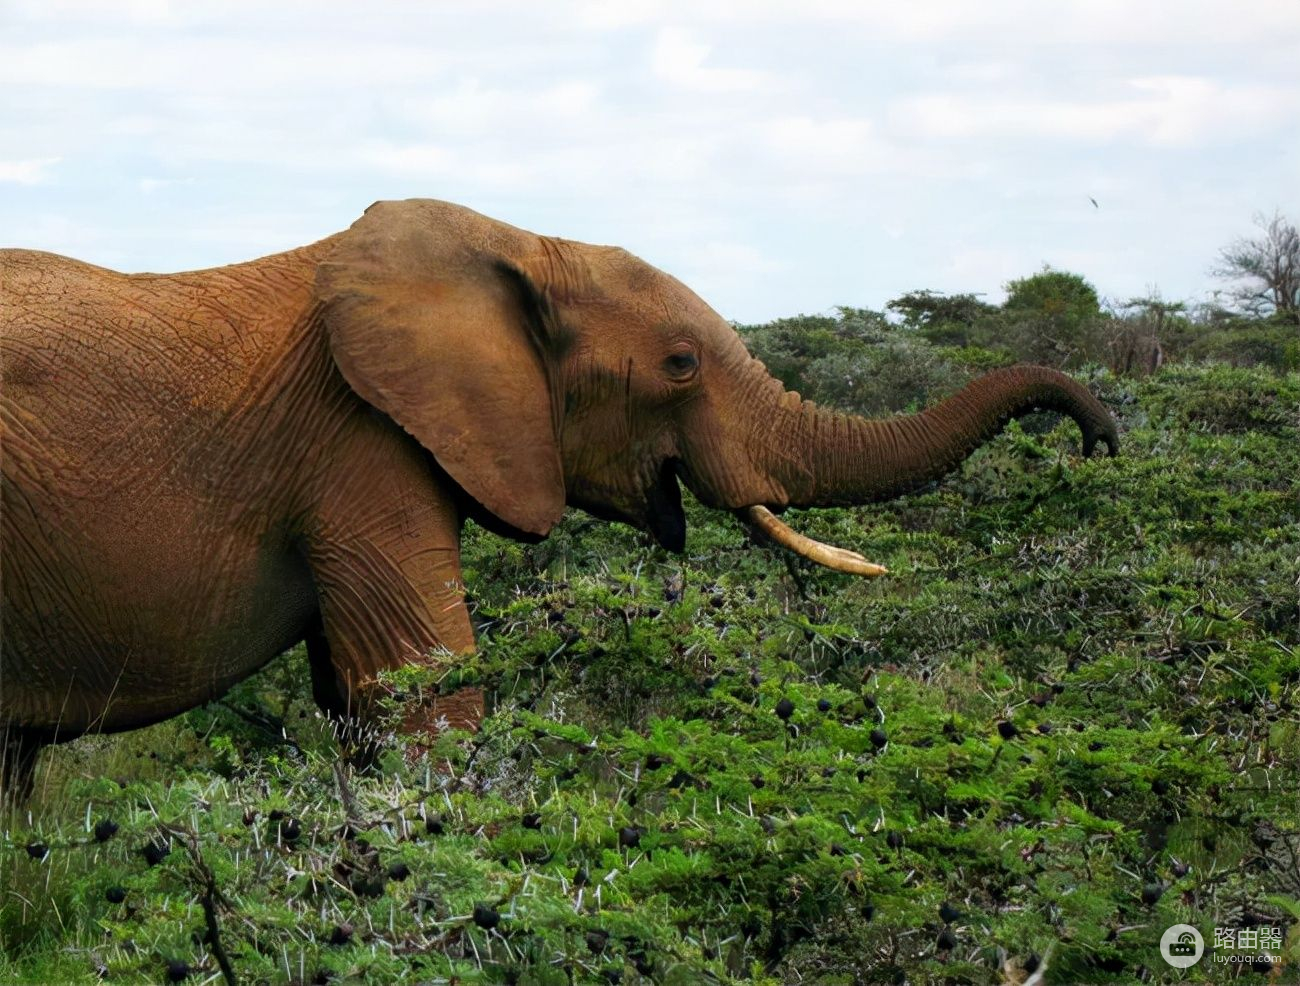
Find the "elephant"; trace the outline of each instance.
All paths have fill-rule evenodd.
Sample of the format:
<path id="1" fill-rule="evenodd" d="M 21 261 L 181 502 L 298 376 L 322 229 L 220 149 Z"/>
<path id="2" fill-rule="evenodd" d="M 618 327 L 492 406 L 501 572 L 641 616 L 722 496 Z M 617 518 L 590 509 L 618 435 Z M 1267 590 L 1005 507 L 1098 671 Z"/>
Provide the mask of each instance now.
<path id="1" fill-rule="evenodd" d="M 1115 454 L 1118 429 L 1089 390 L 1055 370 L 1024 365 L 990 371 L 947 400 L 915 414 L 871 421 L 818 406 L 785 389 L 747 350 L 733 327 L 682 283 L 622 249 L 534 234 L 447 202 L 415 199 L 374 203 L 350 228 L 311 245 L 244 263 L 187 273 L 127 275 L 39 250 L 0 250 L 0 520 L 2 524 L 0 703 L 5 789 L 27 791 L 37 750 L 88 733 L 139 728 L 212 700 L 285 650 L 305 640 L 315 703 L 342 723 L 373 721 L 385 669 L 453 661 L 476 645 L 460 571 L 459 536 L 466 517 L 525 542 L 544 539 L 568 506 L 640 528 L 669 550 L 682 551 L 686 530 L 680 483 L 707 507 L 731 511 L 813 560 L 867 576 L 884 572 L 858 555 L 799 536 L 775 516 L 785 507 L 852 505 L 894 498 L 945 475 L 1013 418 L 1041 408 L 1069 415 L 1081 429 L 1085 456 L 1101 441 Z M 433 700 L 426 721 L 472 727 L 482 714 L 480 693 Z"/>

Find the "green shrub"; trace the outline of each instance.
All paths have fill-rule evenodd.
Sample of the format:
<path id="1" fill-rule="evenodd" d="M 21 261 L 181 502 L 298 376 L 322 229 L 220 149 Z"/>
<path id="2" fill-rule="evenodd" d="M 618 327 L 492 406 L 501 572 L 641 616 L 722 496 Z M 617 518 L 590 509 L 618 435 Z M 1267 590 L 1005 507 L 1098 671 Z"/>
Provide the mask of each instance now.
<path id="1" fill-rule="evenodd" d="M 479 735 L 446 735 L 424 756 L 393 749 L 373 776 L 340 771 L 330 734 L 311 706 L 305 656 L 299 648 L 213 706 L 137 733 L 76 743 L 48 753 L 31 810 L 6 817 L 0 847 L 0 982 L 159 982 L 179 959 L 204 983 L 221 979 L 204 901 L 211 902 L 221 950 L 244 982 L 566 983 L 913 982 L 1005 983 L 1050 949 L 1048 982 L 1128 984 L 1215 980 L 1206 961 L 1184 976 L 1160 962 L 1155 943 L 1168 925 L 1284 927 L 1295 970 L 1300 846 L 1300 639 L 1295 587 L 1300 576 L 1300 437 L 1293 414 L 1300 375 L 1182 365 L 1134 382 L 1093 370 L 1088 382 L 1121 417 L 1122 455 L 1082 461 L 1071 422 L 1034 435 L 1014 425 L 944 482 L 915 496 L 856 510 L 808 510 L 790 518 L 800 531 L 862 551 L 892 570 L 883 580 L 851 580 L 754 543 L 732 518 L 690 504 L 687 552 L 671 557 L 628 528 L 571 515 L 546 543 L 521 546 L 470 527 L 463 552 L 482 648 L 440 684 L 481 683 L 492 711 Z M 164 837 L 172 851 L 151 866 L 141 848 Z M 107 817 L 120 829 L 100 843 L 93 828 Z M 38 840 L 50 848 L 39 861 L 24 850 Z"/>
<path id="2" fill-rule="evenodd" d="M 1300 370 L 1300 330 L 1293 324 L 1269 324 L 1265 323 L 1211 331 L 1198 335 L 1187 346 L 1185 352 L 1188 359 L 1221 362 L 1240 367 L 1266 367 L 1280 372 Z"/>

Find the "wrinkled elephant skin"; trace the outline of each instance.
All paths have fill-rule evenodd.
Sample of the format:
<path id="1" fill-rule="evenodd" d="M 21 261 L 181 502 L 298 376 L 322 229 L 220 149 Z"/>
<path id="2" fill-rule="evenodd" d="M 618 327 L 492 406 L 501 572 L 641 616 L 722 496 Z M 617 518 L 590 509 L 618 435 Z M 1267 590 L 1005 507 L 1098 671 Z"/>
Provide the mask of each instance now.
<path id="1" fill-rule="evenodd" d="M 0 250 L 0 459 L 3 527 L 0 692 L 6 786 L 21 793 L 39 747 L 86 733 L 136 728 L 209 701 L 295 643 L 306 640 L 316 701 L 333 716 L 362 724 L 373 717 L 377 673 L 413 662 L 448 664 L 475 645 L 461 582 L 458 534 L 467 515 L 522 540 L 543 538 L 568 506 L 636 525 L 677 551 L 686 537 L 678 480 L 707 505 L 733 510 L 859 503 L 891 498 L 948 472 L 1013 417 L 1041 407 L 1073 416 L 1089 450 L 1099 439 L 1115 450 L 1115 424 L 1090 393 L 1060 373 L 1032 366 L 996 371 L 922 414 L 875 422 L 837 414 L 787 393 L 746 350 L 730 326 L 681 283 L 619 249 L 538 236 L 443 202 L 413 200 L 375 204 L 347 231 L 301 249 L 225 268 L 168 275 L 125 275 L 43 252 Z M 439 697 L 434 721 L 473 726 L 483 707 L 476 693 Z"/>

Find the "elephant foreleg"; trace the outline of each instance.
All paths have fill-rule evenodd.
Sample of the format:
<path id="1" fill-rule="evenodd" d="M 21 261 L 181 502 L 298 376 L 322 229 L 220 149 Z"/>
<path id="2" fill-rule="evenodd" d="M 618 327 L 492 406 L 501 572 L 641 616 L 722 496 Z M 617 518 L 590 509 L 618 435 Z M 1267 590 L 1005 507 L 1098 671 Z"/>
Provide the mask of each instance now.
<path id="1" fill-rule="evenodd" d="M 343 740 L 355 749 L 367 745 L 361 738 L 376 716 L 381 673 L 415 663 L 436 666 L 474 649 L 473 629 L 465 604 L 459 557 L 460 516 L 452 497 L 437 485 L 420 451 L 408 442 L 382 432 L 362 446 L 363 456 L 332 483 L 306 536 L 306 556 L 313 575 L 320 609 L 319 626 L 306 636 L 316 701 L 330 715 L 348 726 Z M 472 729 L 482 717 L 482 696 L 455 694 L 408 708 L 408 727 L 434 730 L 442 724 Z"/>
<path id="2" fill-rule="evenodd" d="M 329 641 L 319 623 L 305 638 L 315 702 L 336 725 L 341 743 L 356 764 L 365 765 L 372 761 L 379 748 L 375 739 L 369 732 L 369 720 L 352 700 L 356 692 L 349 691 L 344 683 L 346 679 L 336 668 Z M 434 733 L 442 729 L 476 729 L 484 717 L 484 698 L 482 690 L 476 687 L 464 687 L 445 695 L 437 695 L 409 708 L 404 725 L 409 731 Z"/>

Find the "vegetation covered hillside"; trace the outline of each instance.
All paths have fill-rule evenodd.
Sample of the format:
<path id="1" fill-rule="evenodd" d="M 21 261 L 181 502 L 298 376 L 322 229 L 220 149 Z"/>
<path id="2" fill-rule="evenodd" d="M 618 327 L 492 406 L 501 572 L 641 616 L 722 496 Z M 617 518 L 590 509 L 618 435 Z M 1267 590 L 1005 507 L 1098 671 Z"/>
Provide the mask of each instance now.
<path id="1" fill-rule="evenodd" d="M 888 565 L 891 575 L 871 582 L 832 573 L 755 543 L 734 518 L 693 507 L 686 555 L 668 556 L 631 530 L 572 514 L 554 537 L 530 548 L 472 529 L 466 537 L 466 573 L 480 624 L 481 654 L 437 682 L 404 681 L 404 690 L 481 682 L 495 706 L 479 735 L 445 735 L 429 753 L 393 747 L 372 776 L 348 771 L 312 702 L 304 655 L 294 651 L 214 705 L 139 733 L 84 740 L 46 754 L 32 805 L 5 818 L 0 846 L 0 982 L 736 983 L 1021 983 L 1045 966 L 1047 983 L 1300 982 L 1300 644 L 1297 583 L 1300 578 L 1300 373 L 1222 366 L 1170 365 L 1143 379 L 1080 371 L 1122 422 L 1121 456 L 1081 461 L 1074 425 L 1033 418 L 1011 428 L 940 486 L 884 505 L 797 515 L 797 528 Z M 827 399 L 881 413 L 936 399 L 1000 355 L 918 338 L 865 337 L 846 315 L 825 325 L 827 339 L 782 337 L 779 322 L 749 335 L 775 371 Z M 1203 961 L 1185 972 L 1165 965 L 1156 946 L 1165 927 L 1193 923 L 1214 952 L 1215 929 L 1283 929 L 1275 964 Z"/>

